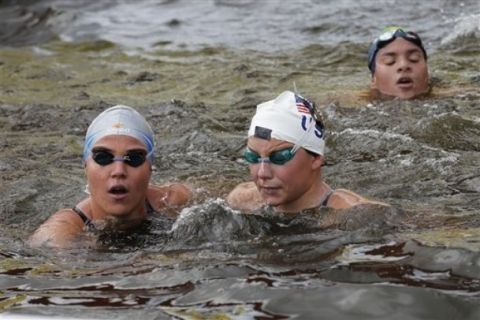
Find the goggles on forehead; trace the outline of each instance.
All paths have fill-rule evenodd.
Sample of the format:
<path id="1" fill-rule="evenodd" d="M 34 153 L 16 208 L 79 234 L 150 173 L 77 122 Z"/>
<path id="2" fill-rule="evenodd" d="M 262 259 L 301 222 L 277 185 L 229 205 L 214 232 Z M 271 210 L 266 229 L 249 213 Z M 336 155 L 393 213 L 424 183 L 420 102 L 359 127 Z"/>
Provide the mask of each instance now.
<path id="1" fill-rule="evenodd" d="M 138 167 L 142 165 L 146 160 L 148 156 L 145 152 L 141 151 L 129 151 L 126 155 L 122 156 L 116 157 L 110 152 L 106 150 L 92 150 L 92 159 L 98 164 L 102 166 L 106 166 L 113 163 L 115 161 L 121 161 L 128 165 L 132 167 Z"/>
<path id="2" fill-rule="evenodd" d="M 427 59 L 427 55 L 422 43 L 421 39 L 417 33 L 410 31 L 406 31 L 399 27 L 387 27 L 382 34 L 375 39 L 370 46 L 368 52 L 368 67 L 372 74 L 375 72 L 375 61 L 376 55 L 379 50 L 384 47 L 397 38 L 402 38 L 414 44 L 419 47 L 422 51 L 424 55 L 425 60 Z"/>
<path id="3" fill-rule="evenodd" d="M 419 36 L 415 33 L 410 31 L 405 31 L 401 28 L 397 27 L 389 27 L 384 30 L 384 32 L 376 39 L 379 41 L 388 41 L 398 37 L 406 38 L 412 40 L 420 40 Z"/>
<path id="4" fill-rule="evenodd" d="M 253 151 L 248 148 L 246 148 L 244 152 L 244 156 L 246 161 L 251 164 L 266 163 L 271 163 L 277 165 L 282 165 L 294 158 L 295 152 L 292 148 L 288 148 L 274 151 L 267 157 L 262 157 L 257 153 Z"/>

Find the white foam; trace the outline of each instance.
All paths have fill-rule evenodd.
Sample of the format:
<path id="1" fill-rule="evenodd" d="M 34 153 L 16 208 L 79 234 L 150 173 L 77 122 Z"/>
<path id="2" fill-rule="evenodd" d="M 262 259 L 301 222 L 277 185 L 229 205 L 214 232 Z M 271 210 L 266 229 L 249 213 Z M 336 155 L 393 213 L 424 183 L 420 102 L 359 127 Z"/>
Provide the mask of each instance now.
<path id="1" fill-rule="evenodd" d="M 476 13 L 469 15 L 460 17 L 455 19 L 455 25 L 453 29 L 446 37 L 441 40 L 441 44 L 447 44 L 460 37 L 465 36 L 469 34 L 475 34 L 478 38 L 480 35 L 480 13 Z"/>
<path id="2" fill-rule="evenodd" d="M 336 135 L 334 134 L 340 135 L 344 134 L 359 135 L 365 135 L 374 138 L 380 138 L 378 137 L 385 138 L 391 140 L 399 139 L 405 142 L 410 142 L 414 140 L 410 137 L 402 134 L 400 134 L 389 132 L 384 132 L 376 130 L 370 129 L 356 129 L 348 128 L 338 133 L 333 132 L 332 135 Z"/>

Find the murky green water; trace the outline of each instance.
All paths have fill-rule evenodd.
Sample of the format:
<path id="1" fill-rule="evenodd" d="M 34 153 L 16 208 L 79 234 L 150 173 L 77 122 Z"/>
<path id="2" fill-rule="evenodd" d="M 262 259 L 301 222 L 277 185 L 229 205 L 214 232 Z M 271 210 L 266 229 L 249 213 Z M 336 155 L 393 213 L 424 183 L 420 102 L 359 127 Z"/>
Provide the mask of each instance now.
<path id="1" fill-rule="evenodd" d="M 325 1 L 300 1 L 291 3 L 242 1 L 189 2 L 185 1 L 140 2 L 135 5 L 119 1 L 93 2 L 45 1 L 0 3 L 0 14 L 4 19 L 0 61 L 0 316 L 34 314 L 38 316 L 107 319 L 374 319 L 476 319 L 480 313 L 480 174 L 477 167 L 480 162 L 480 47 L 478 25 L 473 24 L 480 11 L 475 1 L 389 2 L 380 7 L 377 2 Z M 28 235 L 57 208 L 70 207 L 83 197 L 84 180 L 81 158 L 84 133 L 90 121 L 105 107 L 120 103 L 134 106 L 147 117 L 157 135 L 158 151 L 153 178 L 155 182 L 186 181 L 195 189 L 197 197 L 176 222 L 158 216 L 145 224 L 143 232 L 124 237 L 105 235 L 103 245 L 95 250 L 77 249 L 69 251 L 33 250 L 23 244 Z M 248 179 L 247 167 L 240 157 L 248 124 L 256 105 L 295 85 L 303 94 L 321 104 L 328 131 L 324 179 L 334 187 L 348 188 L 366 196 L 392 203 L 392 208 L 359 207 L 344 213 L 337 225 L 324 228 L 325 211 L 307 212 L 297 217 L 245 216 L 229 209 L 221 199 L 238 183 Z M 369 79 L 365 59 L 369 39 L 388 21 L 386 14 L 393 6 L 399 24 L 409 20 L 425 38 L 434 85 L 431 97 L 412 101 L 368 101 L 365 97 Z M 157 24 L 149 13 L 161 9 Z"/>

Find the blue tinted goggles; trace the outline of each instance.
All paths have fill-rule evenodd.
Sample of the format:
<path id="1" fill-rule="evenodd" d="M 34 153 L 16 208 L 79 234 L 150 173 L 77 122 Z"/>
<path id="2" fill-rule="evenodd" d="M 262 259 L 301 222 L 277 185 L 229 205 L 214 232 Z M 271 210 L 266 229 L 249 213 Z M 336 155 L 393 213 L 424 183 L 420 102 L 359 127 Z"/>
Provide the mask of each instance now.
<path id="1" fill-rule="evenodd" d="M 277 165 L 282 165 L 294 158 L 295 152 L 293 148 L 289 148 L 278 150 L 273 152 L 267 157 L 262 157 L 257 153 L 253 151 L 248 148 L 246 148 L 244 152 L 244 157 L 247 162 L 251 164 L 266 163 L 271 163 Z"/>

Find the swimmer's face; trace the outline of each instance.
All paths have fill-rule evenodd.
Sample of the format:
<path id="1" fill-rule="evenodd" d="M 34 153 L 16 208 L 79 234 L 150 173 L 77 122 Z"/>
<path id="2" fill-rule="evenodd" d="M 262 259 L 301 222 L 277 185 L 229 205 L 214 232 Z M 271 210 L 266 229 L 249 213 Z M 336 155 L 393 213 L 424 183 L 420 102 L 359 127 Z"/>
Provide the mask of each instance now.
<path id="1" fill-rule="evenodd" d="M 402 38 L 397 38 L 386 46 L 378 51 L 375 62 L 375 72 L 372 78 L 371 88 L 378 90 L 381 94 L 397 97 L 403 99 L 410 99 L 428 91 L 429 87 L 429 79 L 427 63 L 421 49 L 412 43 Z"/>
<path id="2" fill-rule="evenodd" d="M 122 161 L 114 161 L 110 164 L 102 165 L 96 163 L 90 155 L 87 159 L 85 165 L 85 170 L 91 196 L 91 208 L 95 218 L 103 218 L 107 216 L 113 216 L 136 217 L 140 214 L 144 214 L 144 205 L 148 186 L 151 175 L 151 164 L 147 161 L 136 167 L 130 165 Z M 110 153 L 116 157 L 120 157 L 134 153 L 139 153 L 146 154 L 147 152 L 145 145 L 133 137 L 121 135 L 110 135 L 102 138 L 96 142 L 91 151 L 104 151 Z"/>
<path id="3" fill-rule="evenodd" d="M 320 178 L 318 174 L 314 174 L 314 170 L 319 172 L 323 159 L 320 155 L 315 157 L 308 153 L 301 147 L 295 154 L 293 158 L 282 165 L 277 165 L 263 162 L 249 165 L 251 178 L 256 185 L 264 201 L 270 205 L 281 211 L 286 211 L 290 212 L 305 209 L 303 205 L 306 199 L 312 191 L 314 183 Z M 291 143 L 275 139 L 267 140 L 254 137 L 249 137 L 247 146 L 250 150 L 257 153 L 261 157 L 269 157 L 273 152 L 292 147 Z"/>

